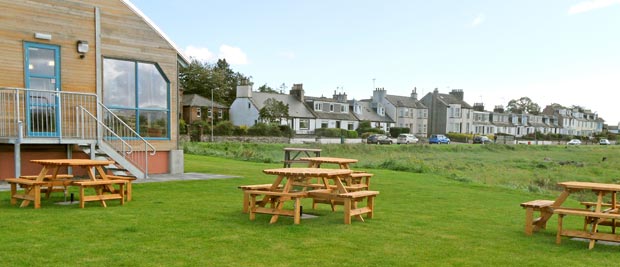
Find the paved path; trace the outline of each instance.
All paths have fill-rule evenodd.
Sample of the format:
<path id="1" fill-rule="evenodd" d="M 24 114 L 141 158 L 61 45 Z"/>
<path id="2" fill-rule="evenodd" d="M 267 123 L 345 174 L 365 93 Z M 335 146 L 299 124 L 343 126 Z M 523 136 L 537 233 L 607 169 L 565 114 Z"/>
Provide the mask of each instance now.
<path id="1" fill-rule="evenodd" d="M 154 182 L 177 181 L 205 180 L 220 179 L 235 178 L 239 178 L 239 176 L 234 176 L 217 174 L 199 173 L 186 173 L 177 175 L 167 174 L 156 174 L 150 175 L 148 179 L 138 179 L 132 183 L 145 183 Z M 10 186 L 5 182 L 0 182 L 0 191 L 6 191 L 10 190 Z"/>

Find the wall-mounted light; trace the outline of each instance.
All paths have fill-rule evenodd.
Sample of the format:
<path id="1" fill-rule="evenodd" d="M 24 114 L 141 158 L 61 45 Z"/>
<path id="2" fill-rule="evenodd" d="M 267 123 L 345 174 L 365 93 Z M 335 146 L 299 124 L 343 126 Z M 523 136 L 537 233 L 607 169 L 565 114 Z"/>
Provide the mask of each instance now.
<path id="1" fill-rule="evenodd" d="M 34 36 L 36 39 L 46 40 L 50 40 L 52 39 L 52 35 L 51 34 L 43 33 L 35 33 Z"/>
<path id="2" fill-rule="evenodd" d="M 78 40 L 77 43 L 77 51 L 80 55 L 80 58 L 84 58 L 86 53 L 89 51 L 89 45 L 87 41 L 82 40 Z"/>

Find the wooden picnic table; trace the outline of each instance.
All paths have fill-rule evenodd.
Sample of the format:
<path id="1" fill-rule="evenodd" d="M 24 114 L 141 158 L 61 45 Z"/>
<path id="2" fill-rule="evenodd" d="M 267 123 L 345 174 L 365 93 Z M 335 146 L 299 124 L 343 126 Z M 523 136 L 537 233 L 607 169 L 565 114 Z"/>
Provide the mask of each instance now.
<path id="1" fill-rule="evenodd" d="M 295 225 L 300 223 L 300 206 L 299 199 L 307 196 L 307 191 L 294 191 L 292 186 L 296 183 L 303 183 L 305 180 L 318 177 L 322 180 L 326 188 L 330 188 L 328 180 L 332 178 L 337 186 L 334 192 L 347 193 L 347 191 L 343 184 L 341 179 L 351 174 L 351 170 L 343 169 L 300 168 L 281 168 L 277 169 L 265 169 L 263 173 L 278 176 L 267 190 L 246 191 L 246 193 L 252 196 L 250 202 L 250 219 L 254 220 L 255 213 L 272 214 L 271 223 L 277 222 L 279 215 L 293 216 Z M 284 201 L 295 200 L 294 210 L 283 210 Z M 261 204 L 257 203 L 255 199 L 255 195 L 265 195 Z M 276 202 L 275 206 L 271 208 L 264 207 L 268 201 Z M 283 182 L 283 186 L 279 188 Z"/>
<path id="2" fill-rule="evenodd" d="M 590 239 L 589 245 L 589 249 L 593 249 L 596 240 L 600 240 L 620 242 L 620 236 L 615 232 L 616 224 L 616 220 L 620 220 L 620 214 L 617 201 L 617 194 L 620 190 L 620 184 L 612 184 L 585 182 L 562 182 L 557 184 L 565 189 L 563 191 L 554 202 L 551 207 L 553 214 L 558 214 L 558 230 L 556 240 L 557 245 L 561 243 L 561 236 L 569 236 Z M 589 202 L 585 204 L 587 208 L 583 209 L 564 207 L 562 205 L 570 194 L 581 191 L 591 191 L 596 194 L 597 198 L 596 202 Z M 582 230 L 563 229 L 563 217 L 567 215 L 574 215 L 584 217 L 584 226 Z M 612 233 L 599 232 L 599 225 L 610 225 L 612 228 Z M 606 195 L 610 198 L 605 199 Z M 549 215 L 545 220 L 548 220 Z"/>
<path id="3" fill-rule="evenodd" d="M 310 157 L 313 156 L 320 157 L 321 149 L 305 148 L 284 148 L 284 168 L 290 168 L 292 163 L 303 163 L 308 162 L 299 158 L 299 157 L 303 155 Z"/>
<path id="4" fill-rule="evenodd" d="M 61 167 L 81 167 L 87 169 L 88 176 L 91 181 L 98 181 L 95 171 L 99 173 L 100 180 L 109 180 L 107 175 L 103 169 L 103 167 L 113 163 L 115 161 L 82 159 L 43 159 L 41 160 L 31 160 L 31 162 L 42 165 L 42 168 L 36 178 L 31 180 L 30 179 L 20 178 L 6 179 L 11 185 L 11 203 L 16 205 L 16 199 L 21 199 L 23 200 L 20 207 L 27 207 L 33 200 L 35 209 L 40 208 L 40 186 L 49 185 L 59 178 L 59 171 Z M 25 185 L 31 185 L 26 187 L 24 194 L 18 194 L 16 191 L 16 184 Z M 106 184 L 105 186 L 109 192 L 114 192 L 115 191 L 111 184 Z M 102 198 L 101 202 L 105 206 L 104 200 Z"/>
<path id="5" fill-rule="evenodd" d="M 312 168 L 320 168 L 321 164 L 338 164 L 341 170 L 342 169 L 350 169 L 350 164 L 355 163 L 359 162 L 358 161 L 357 159 L 339 158 L 335 157 L 302 157 L 301 160 L 308 161 L 309 163 L 309 167 Z"/>

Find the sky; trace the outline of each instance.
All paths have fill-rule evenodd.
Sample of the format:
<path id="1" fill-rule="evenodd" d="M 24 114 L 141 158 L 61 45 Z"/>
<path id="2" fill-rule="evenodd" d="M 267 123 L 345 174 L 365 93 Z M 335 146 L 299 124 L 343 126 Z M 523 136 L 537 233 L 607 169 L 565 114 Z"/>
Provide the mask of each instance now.
<path id="1" fill-rule="evenodd" d="M 615 109 L 620 99 L 620 0 L 467 0 L 401 0 L 307 0 L 221 1 L 199 0 L 130 0 L 133 4 L 157 25 L 187 57 L 213 63 L 219 58 L 225 58 L 233 70 L 252 77 L 255 89 L 264 84 L 279 90 L 283 84 L 285 94 L 295 84 L 302 83 L 306 95 L 331 97 L 335 91 L 347 94 L 349 99 L 369 99 L 374 88 L 384 88 L 389 95 L 409 96 L 415 87 L 420 98 L 437 88 L 441 94 L 462 88 L 468 104 L 483 103 L 487 111 L 498 105 L 506 106 L 510 100 L 528 97 L 543 108 L 553 103 L 569 106 L 578 105 L 595 112 L 609 124 L 616 125 L 620 122 L 620 111 Z"/>

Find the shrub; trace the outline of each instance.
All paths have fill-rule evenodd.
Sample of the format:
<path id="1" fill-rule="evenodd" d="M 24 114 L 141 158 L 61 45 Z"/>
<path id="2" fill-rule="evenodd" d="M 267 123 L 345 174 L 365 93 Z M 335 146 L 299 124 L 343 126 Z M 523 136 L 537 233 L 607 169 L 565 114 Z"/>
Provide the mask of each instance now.
<path id="1" fill-rule="evenodd" d="M 409 128 L 401 127 L 391 127 L 389 131 L 391 137 L 397 137 L 399 134 L 404 133 L 410 133 L 410 129 Z"/>
<path id="2" fill-rule="evenodd" d="M 220 121 L 222 122 L 218 122 L 217 125 L 214 126 L 214 133 L 215 135 L 226 136 L 231 136 L 235 127 L 230 121 Z"/>
<path id="3" fill-rule="evenodd" d="M 294 131 L 289 125 L 279 125 L 279 129 L 281 133 L 282 136 L 291 137 L 293 136 L 295 132 Z"/>
<path id="4" fill-rule="evenodd" d="M 238 136 L 243 136 L 248 135 L 248 127 L 245 125 L 240 125 L 242 126 L 238 126 L 234 127 L 233 131 L 233 135 Z"/>
<path id="5" fill-rule="evenodd" d="M 358 136 L 359 136 L 357 131 L 349 130 L 347 132 L 346 130 L 346 135 L 344 135 L 348 138 L 358 138 Z"/>
<path id="6" fill-rule="evenodd" d="M 315 134 L 318 136 L 327 137 L 340 137 L 342 133 L 342 131 L 341 129 L 333 128 L 321 128 L 315 130 Z"/>
<path id="7" fill-rule="evenodd" d="M 182 119 L 180 119 L 179 122 L 179 130 L 180 134 L 187 134 L 187 130 L 188 131 L 186 122 Z"/>

